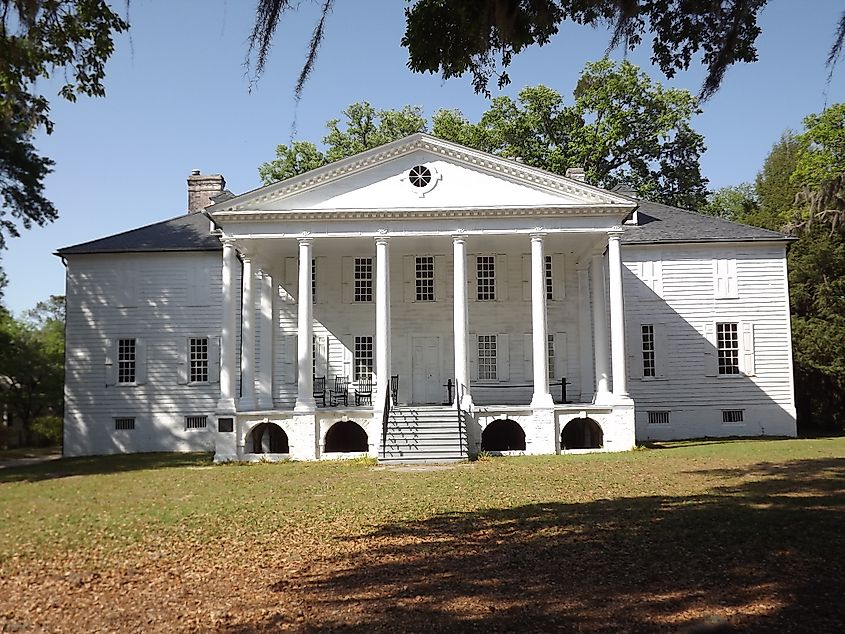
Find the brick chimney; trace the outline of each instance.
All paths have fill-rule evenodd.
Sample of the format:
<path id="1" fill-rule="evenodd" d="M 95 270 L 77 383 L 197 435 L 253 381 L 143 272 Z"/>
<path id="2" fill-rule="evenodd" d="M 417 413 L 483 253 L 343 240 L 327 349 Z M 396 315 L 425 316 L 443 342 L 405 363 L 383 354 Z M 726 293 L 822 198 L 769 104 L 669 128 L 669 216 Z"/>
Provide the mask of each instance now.
<path id="1" fill-rule="evenodd" d="M 585 182 L 585 170 L 581 167 L 571 167 L 566 169 L 565 176 L 576 181 Z"/>
<path id="2" fill-rule="evenodd" d="M 187 180 L 188 198 L 188 213 L 195 213 L 203 210 L 207 207 L 213 204 L 212 198 L 225 191 L 225 180 L 223 176 L 219 174 L 209 175 L 202 175 L 199 170 L 194 169 L 191 173 Z"/>

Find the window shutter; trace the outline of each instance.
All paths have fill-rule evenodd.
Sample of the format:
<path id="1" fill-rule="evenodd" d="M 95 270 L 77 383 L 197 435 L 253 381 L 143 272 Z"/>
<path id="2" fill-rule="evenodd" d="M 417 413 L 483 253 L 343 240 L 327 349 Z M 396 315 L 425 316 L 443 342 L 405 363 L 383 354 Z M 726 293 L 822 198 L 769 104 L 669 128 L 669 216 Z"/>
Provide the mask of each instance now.
<path id="1" fill-rule="evenodd" d="M 668 354 L 667 350 L 668 346 L 668 330 L 666 322 L 661 322 L 654 325 L 655 367 L 656 378 L 663 379 L 667 378 Z"/>
<path id="2" fill-rule="evenodd" d="M 503 254 L 498 254 L 495 259 L 495 273 L 496 295 L 496 300 L 500 302 L 507 301 L 508 297 L 509 276 L 507 266 L 507 256 Z"/>
<path id="3" fill-rule="evenodd" d="M 220 336 L 210 336 L 208 337 L 209 383 L 215 383 L 219 382 L 220 368 Z"/>
<path id="4" fill-rule="evenodd" d="M 471 255 L 467 257 L 467 264 L 466 268 L 467 274 L 467 299 L 472 302 L 477 301 L 478 299 L 478 292 L 476 284 L 476 279 L 478 276 L 478 255 Z"/>
<path id="5" fill-rule="evenodd" d="M 290 295 L 295 295 L 297 291 L 298 278 L 298 263 L 296 257 L 285 257 L 285 274 L 284 278 L 287 289 Z"/>
<path id="6" fill-rule="evenodd" d="M 323 304 L 327 302 L 328 288 L 327 280 L 329 279 L 329 273 L 327 265 L 327 258 L 324 256 L 318 256 L 313 259 L 313 265 L 316 269 L 312 272 L 315 276 L 316 297 L 314 299 L 314 303 L 319 304 Z"/>
<path id="7" fill-rule="evenodd" d="M 283 367 L 283 381 L 288 384 L 295 383 L 297 379 L 297 335 L 285 335 L 283 338 L 284 344 Z"/>
<path id="8" fill-rule="evenodd" d="M 354 302 L 355 293 L 354 274 L 355 257 L 344 256 L 341 260 L 342 272 L 342 302 L 346 304 Z"/>
<path id="9" fill-rule="evenodd" d="M 554 379 L 558 380 L 566 378 L 568 373 L 567 334 L 563 332 L 554 333 Z"/>
<path id="10" fill-rule="evenodd" d="M 628 378 L 632 380 L 643 379 L 643 369 L 642 334 L 642 325 L 638 324 L 627 333 L 627 364 Z"/>
<path id="11" fill-rule="evenodd" d="M 509 334 L 497 334 L 496 362 L 497 366 L 497 380 L 501 382 L 505 382 L 510 380 L 510 359 L 509 338 Z"/>
<path id="12" fill-rule="evenodd" d="M 434 277 L 435 299 L 438 302 L 445 301 L 449 295 L 448 293 L 449 285 L 447 276 L 445 255 L 436 255 L 434 258 Z"/>
<path id="13" fill-rule="evenodd" d="M 529 382 L 533 381 L 533 340 L 531 332 L 523 335 L 523 377 L 525 381 Z"/>
<path id="14" fill-rule="evenodd" d="M 756 374 L 755 357 L 754 323 L 742 322 L 740 325 L 742 336 L 741 342 L 742 346 L 743 364 L 743 371 L 746 376 L 753 376 Z"/>
<path id="15" fill-rule="evenodd" d="M 565 298 L 565 262 L 563 254 L 552 254 L 552 272 L 553 294 L 553 300 L 559 300 Z"/>
<path id="16" fill-rule="evenodd" d="M 351 381 L 353 377 L 353 357 L 354 337 L 350 334 L 346 334 L 343 338 L 344 341 L 348 342 L 348 345 L 342 345 L 342 353 L 343 375 Z"/>
<path id="17" fill-rule="evenodd" d="M 713 323 L 708 323 L 703 326 L 704 338 L 704 348 L 705 376 L 712 377 L 717 376 L 718 370 L 718 358 L 716 352 L 715 327 Z"/>
<path id="18" fill-rule="evenodd" d="M 727 259 L 727 273 L 726 280 L 727 296 L 734 298 L 738 297 L 737 276 L 736 259 Z"/>
<path id="19" fill-rule="evenodd" d="M 522 254 L 522 296 L 524 301 L 531 301 L 531 258 L 530 254 Z"/>
<path id="20" fill-rule="evenodd" d="M 142 339 L 136 337 L 136 384 L 141 385 L 147 383 L 147 347 L 146 342 Z"/>
<path id="21" fill-rule="evenodd" d="M 188 338 L 181 338 L 178 344 L 177 379 L 177 384 L 184 385 L 188 383 L 188 376 L 189 372 L 188 368 L 189 364 L 189 343 Z M 211 358 L 209 354 L 209 367 L 211 364 Z"/>
<path id="22" fill-rule="evenodd" d="M 405 255 L 403 258 L 403 277 L 404 299 L 405 302 L 414 302 L 416 297 L 415 278 L 415 256 L 411 255 Z"/>
<path id="23" fill-rule="evenodd" d="M 105 383 L 106 386 L 116 385 L 117 380 L 117 356 L 115 348 L 117 340 L 107 339 L 104 341 L 105 349 L 104 361 Z"/>
<path id="24" fill-rule="evenodd" d="M 324 335 L 320 335 L 316 337 L 316 349 L 315 370 L 316 376 L 328 377 L 328 337 Z"/>
<path id="25" fill-rule="evenodd" d="M 476 334 L 469 334 L 468 338 L 470 373 L 470 377 L 471 381 L 478 381 L 478 340 Z"/>

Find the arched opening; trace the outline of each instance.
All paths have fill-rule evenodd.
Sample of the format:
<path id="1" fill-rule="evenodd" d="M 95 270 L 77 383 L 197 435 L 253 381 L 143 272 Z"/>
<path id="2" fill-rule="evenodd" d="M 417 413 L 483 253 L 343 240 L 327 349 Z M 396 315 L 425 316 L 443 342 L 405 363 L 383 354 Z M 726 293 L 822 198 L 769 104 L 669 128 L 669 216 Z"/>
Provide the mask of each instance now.
<path id="1" fill-rule="evenodd" d="M 261 423 L 252 429 L 249 435 L 248 448 L 248 452 L 258 454 L 262 453 L 285 454 L 289 453 L 289 443 L 288 438 L 284 430 L 276 424 L 272 423 Z"/>
<path id="2" fill-rule="evenodd" d="M 510 419 L 499 419 L 492 422 L 486 427 L 482 433 L 481 442 L 481 451 L 524 451 L 526 448 L 525 432 L 518 423 Z"/>
<path id="3" fill-rule="evenodd" d="M 603 433 L 601 428 L 593 419 L 587 418 L 577 418 L 570 421 L 562 430 L 560 442 L 561 449 L 596 449 L 603 447 Z"/>
<path id="4" fill-rule="evenodd" d="M 332 425 L 325 435 L 325 452 L 368 452 L 368 442 L 367 435 L 363 428 L 353 421 L 338 421 Z"/>

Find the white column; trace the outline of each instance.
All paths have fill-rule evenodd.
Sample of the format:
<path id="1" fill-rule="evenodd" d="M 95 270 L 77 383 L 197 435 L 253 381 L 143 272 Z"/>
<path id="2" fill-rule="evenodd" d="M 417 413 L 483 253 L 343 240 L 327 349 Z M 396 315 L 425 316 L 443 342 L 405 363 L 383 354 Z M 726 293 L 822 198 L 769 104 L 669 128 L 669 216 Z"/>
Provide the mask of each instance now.
<path id="1" fill-rule="evenodd" d="M 594 398 L 594 403 L 606 403 L 610 400 L 609 383 L 609 349 L 605 294 L 603 256 L 600 252 L 592 256 L 591 268 L 593 320 L 595 355 L 595 374 L 596 392 Z"/>
<path id="2" fill-rule="evenodd" d="M 628 398 L 626 368 L 625 330 L 621 249 L 621 240 L 622 230 L 608 233 L 608 261 L 611 335 L 613 391 L 614 397 Z"/>
<path id="3" fill-rule="evenodd" d="M 544 251 L 544 234 L 531 234 L 531 279 L 533 374 L 534 390 L 531 405 L 534 409 L 540 407 L 551 408 L 555 405 L 549 391 L 548 370 L 548 351 L 546 301 L 545 266 Z"/>
<path id="4" fill-rule="evenodd" d="M 468 350 L 468 309 L 466 255 L 466 240 L 463 235 L 453 236 L 454 304 L 453 320 L 454 342 L 454 364 L 456 384 L 455 398 L 461 398 L 461 407 L 465 410 L 472 410 L 472 404 L 470 385 Z"/>
<path id="5" fill-rule="evenodd" d="M 390 330 L 389 308 L 390 300 L 389 275 L 389 242 L 387 237 L 378 237 L 376 241 L 376 278 L 375 301 L 375 347 L 376 399 L 373 404 L 375 409 L 382 411 L 386 396 L 389 389 L 390 371 L 390 348 L 389 344 Z"/>
<path id="6" fill-rule="evenodd" d="M 594 394 L 593 387 L 594 383 L 593 368 L 592 330 L 590 300 L 589 265 L 587 261 L 578 262 L 577 271 L 579 295 L 579 328 L 578 337 L 579 341 L 580 371 L 579 381 L 580 385 L 580 402 L 585 403 L 590 401 Z"/>
<path id="7" fill-rule="evenodd" d="M 312 412 L 317 408 L 313 395 L 313 352 L 312 348 L 313 336 L 312 277 L 312 241 L 308 238 L 299 238 L 298 293 L 297 297 L 298 313 L 298 323 L 297 354 L 298 387 L 295 411 L 306 413 Z"/>
<path id="8" fill-rule="evenodd" d="M 256 407 L 255 394 L 255 317 L 253 293 L 254 279 L 253 262 L 251 256 L 244 253 L 242 257 L 243 265 L 242 273 L 241 344 L 241 397 L 239 403 L 239 411 L 253 411 Z"/>
<path id="9" fill-rule="evenodd" d="M 236 380 L 236 357 L 235 342 L 237 323 L 236 297 L 235 293 L 237 258 L 234 243 L 229 240 L 223 240 L 222 280 L 222 318 L 220 372 L 220 396 L 217 406 L 218 413 L 234 413 L 236 409 L 235 402 Z"/>
<path id="10" fill-rule="evenodd" d="M 260 339 L 259 343 L 261 363 L 258 372 L 258 407 L 263 410 L 273 409 L 272 389 L 273 361 L 274 323 L 273 317 L 274 313 L 273 306 L 274 287 L 272 278 L 268 272 L 262 270 L 262 276 L 260 290 Z"/>

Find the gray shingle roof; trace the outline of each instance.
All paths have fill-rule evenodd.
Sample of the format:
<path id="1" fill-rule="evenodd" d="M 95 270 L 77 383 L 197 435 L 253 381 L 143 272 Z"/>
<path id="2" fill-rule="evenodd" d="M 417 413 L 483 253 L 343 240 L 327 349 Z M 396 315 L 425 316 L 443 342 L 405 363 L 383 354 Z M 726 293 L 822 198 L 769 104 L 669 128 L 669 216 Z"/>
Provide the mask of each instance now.
<path id="1" fill-rule="evenodd" d="M 625 225 L 625 231 L 621 242 L 628 244 L 708 242 L 783 241 L 791 238 L 777 232 L 745 225 L 698 213 L 640 199 L 637 213 L 638 225 Z"/>
<path id="2" fill-rule="evenodd" d="M 60 249 L 55 253 L 61 256 L 77 254 L 137 252 L 183 251 L 206 251 L 221 250 L 222 246 L 218 238 L 210 232 L 210 220 L 204 213 L 191 213 L 110 236 L 76 245 Z"/>

